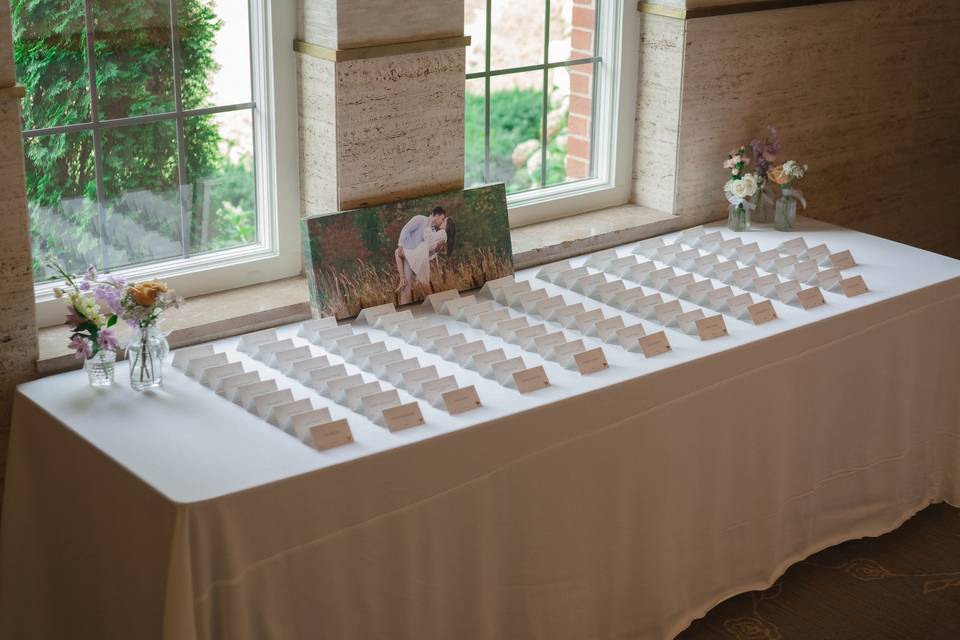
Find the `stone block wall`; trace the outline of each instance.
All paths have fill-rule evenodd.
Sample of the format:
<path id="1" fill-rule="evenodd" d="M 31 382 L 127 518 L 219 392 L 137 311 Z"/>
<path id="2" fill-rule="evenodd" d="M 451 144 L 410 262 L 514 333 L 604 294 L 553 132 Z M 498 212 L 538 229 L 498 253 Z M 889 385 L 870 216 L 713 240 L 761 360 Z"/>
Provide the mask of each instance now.
<path id="1" fill-rule="evenodd" d="M 594 83 L 593 65 L 577 65 L 569 67 L 570 81 L 570 92 L 568 118 L 568 147 L 565 163 L 567 179 L 587 178 L 591 172 L 591 156 L 592 106 Z M 596 0 L 574 0 L 571 18 L 571 46 L 570 59 L 592 57 L 595 49 Z"/>

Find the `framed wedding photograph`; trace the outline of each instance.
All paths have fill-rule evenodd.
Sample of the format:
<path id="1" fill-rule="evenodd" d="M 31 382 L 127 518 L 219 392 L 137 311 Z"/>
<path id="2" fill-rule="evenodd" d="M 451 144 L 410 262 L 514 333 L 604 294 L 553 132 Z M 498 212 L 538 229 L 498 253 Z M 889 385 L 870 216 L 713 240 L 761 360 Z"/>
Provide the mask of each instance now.
<path id="1" fill-rule="evenodd" d="M 353 317 L 363 308 L 392 302 L 398 306 L 420 301 L 431 293 L 452 289 L 463 291 L 480 288 L 486 281 L 513 274 L 512 253 L 504 184 L 500 183 L 433 195 L 331 214 L 306 217 L 301 220 L 305 263 L 312 305 L 319 316 L 333 316 L 339 319 Z"/>

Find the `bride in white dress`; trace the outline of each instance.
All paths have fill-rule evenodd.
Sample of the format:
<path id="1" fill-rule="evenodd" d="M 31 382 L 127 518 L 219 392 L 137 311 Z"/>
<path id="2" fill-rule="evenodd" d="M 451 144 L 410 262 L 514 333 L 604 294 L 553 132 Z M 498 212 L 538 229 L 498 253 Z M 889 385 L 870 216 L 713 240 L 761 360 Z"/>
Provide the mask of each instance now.
<path id="1" fill-rule="evenodd" d="M 413 274 L 415 283 L 430 289 L 430 263 L 438 254 L 444 250 L 447 244 L 447 230 L 448 218 L 444 218 L 440 226 L 436 230 L 428 226 L 424 235 L 424 240 L 413 248 L 405 250 L 401 247 L 397 251 L 397 267 L 401 280 L 398 291 L 410 287 L 413 283 L 407 282 L 404 276 L 403 261 L 405 260 Z"/>

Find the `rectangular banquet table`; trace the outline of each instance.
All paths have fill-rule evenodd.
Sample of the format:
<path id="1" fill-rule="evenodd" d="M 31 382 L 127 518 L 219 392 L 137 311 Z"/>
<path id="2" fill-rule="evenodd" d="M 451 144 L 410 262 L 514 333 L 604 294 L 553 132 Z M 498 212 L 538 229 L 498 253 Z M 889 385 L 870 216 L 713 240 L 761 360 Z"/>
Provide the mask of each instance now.
<path id="1" fill-rule="evenodd" d="M 825 304 L 810 310 L 773 300 L 778 319 L 759 325 L 723 313 L 729 335 L 707 340 L 635 315 L 538 276 L 539 267 L 516 274 L 516 279 L 653 332 L 664 330 L 673 349 L 651 358 L 567 328 L 566 335 L 603 350 L 610 367 L 587 376 L 451 317 L 417 308 L 417 314 L 544 369 L 552 385 L 525 395 L 382 330 L 354 327 L 476 389 L 483 406 L 454 417 L 400 389 L 402 400 L 419 403 L 426 424 L 393 433 L 237 349 L 238 339 L 216 341 L 215 349 L 350 423 L 354 443 L 320 452 L 168 366 L 163 390 L 139 394 L 130 390 L 121 364 L 114 389 L 92 390 L 78 371 L 22 384 L 15 399 L 0 543 L 0 637 L 15 638 L 442 640 L 670 638 L 727 596 L 767 586 L 793 562 L 837 542 L 887 532 L 933 501 L 960 502 L 960 262 L 867 235 L 804 219 L 796 233 L 719 231 L 768 251 L 793 238 L 851 252 L 857 264 L 842 275 L 862 275 L 870 291 L 855 297 L 825 290 Z M 310 344 L 292 324 L 277 331 L 298 345 Z M 625 245 L 615 257 L 628 257 L 636 245 Z"/>

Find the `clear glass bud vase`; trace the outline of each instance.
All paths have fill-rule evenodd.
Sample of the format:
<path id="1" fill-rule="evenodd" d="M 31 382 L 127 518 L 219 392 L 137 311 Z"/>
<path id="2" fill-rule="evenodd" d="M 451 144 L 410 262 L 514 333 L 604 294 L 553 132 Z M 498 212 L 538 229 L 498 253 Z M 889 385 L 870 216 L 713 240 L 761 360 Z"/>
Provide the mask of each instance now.
<path id="1" fill-rule="evenodd" d="M 797 200 L 790 195 L 790 190 L 786 188 L 782 188 L 781 195 L 777 200 L 775 205 L 774 224 L 775 228 L 780 231 L 790 231 L 794 229 L 797 212 Z"/>
<path id="2" fill-rule="evenodd" d="M 759 190 L 755 200 L 756 204 L 756 209 L 750 213 L 750 218 L 751 224 L 758 223 L 769 223 L 773 221 L 775 201 L 769 181 L 765 182 L 763 187 Z"/>
<path id="3" fill-rule="evenodd" d="M 169 350 L 165 337 L 154 327 L 142 327 L 127 346 L 127 358 L 130 370 L 130 384 L 133 389 L 139 391 L 162 386 L 164 360 Z"/>
<path id="4" fill-rule="evenodd" d="M 743 204 L 735 205 L 731 204 L 729 208 L 728 219 L 728 228 L 734 231 L 741 232 L 750 230 L 751 224 L 750 213 Z"/>
<path id="5" fill-rule="evenodd" d="M 97 388 L 109 387 L 113 384 L 115 371 L 116 352 L 109 350 L 100 350 L 84 361 L 84 370 L 87 372 L 90 386 Z"/>

